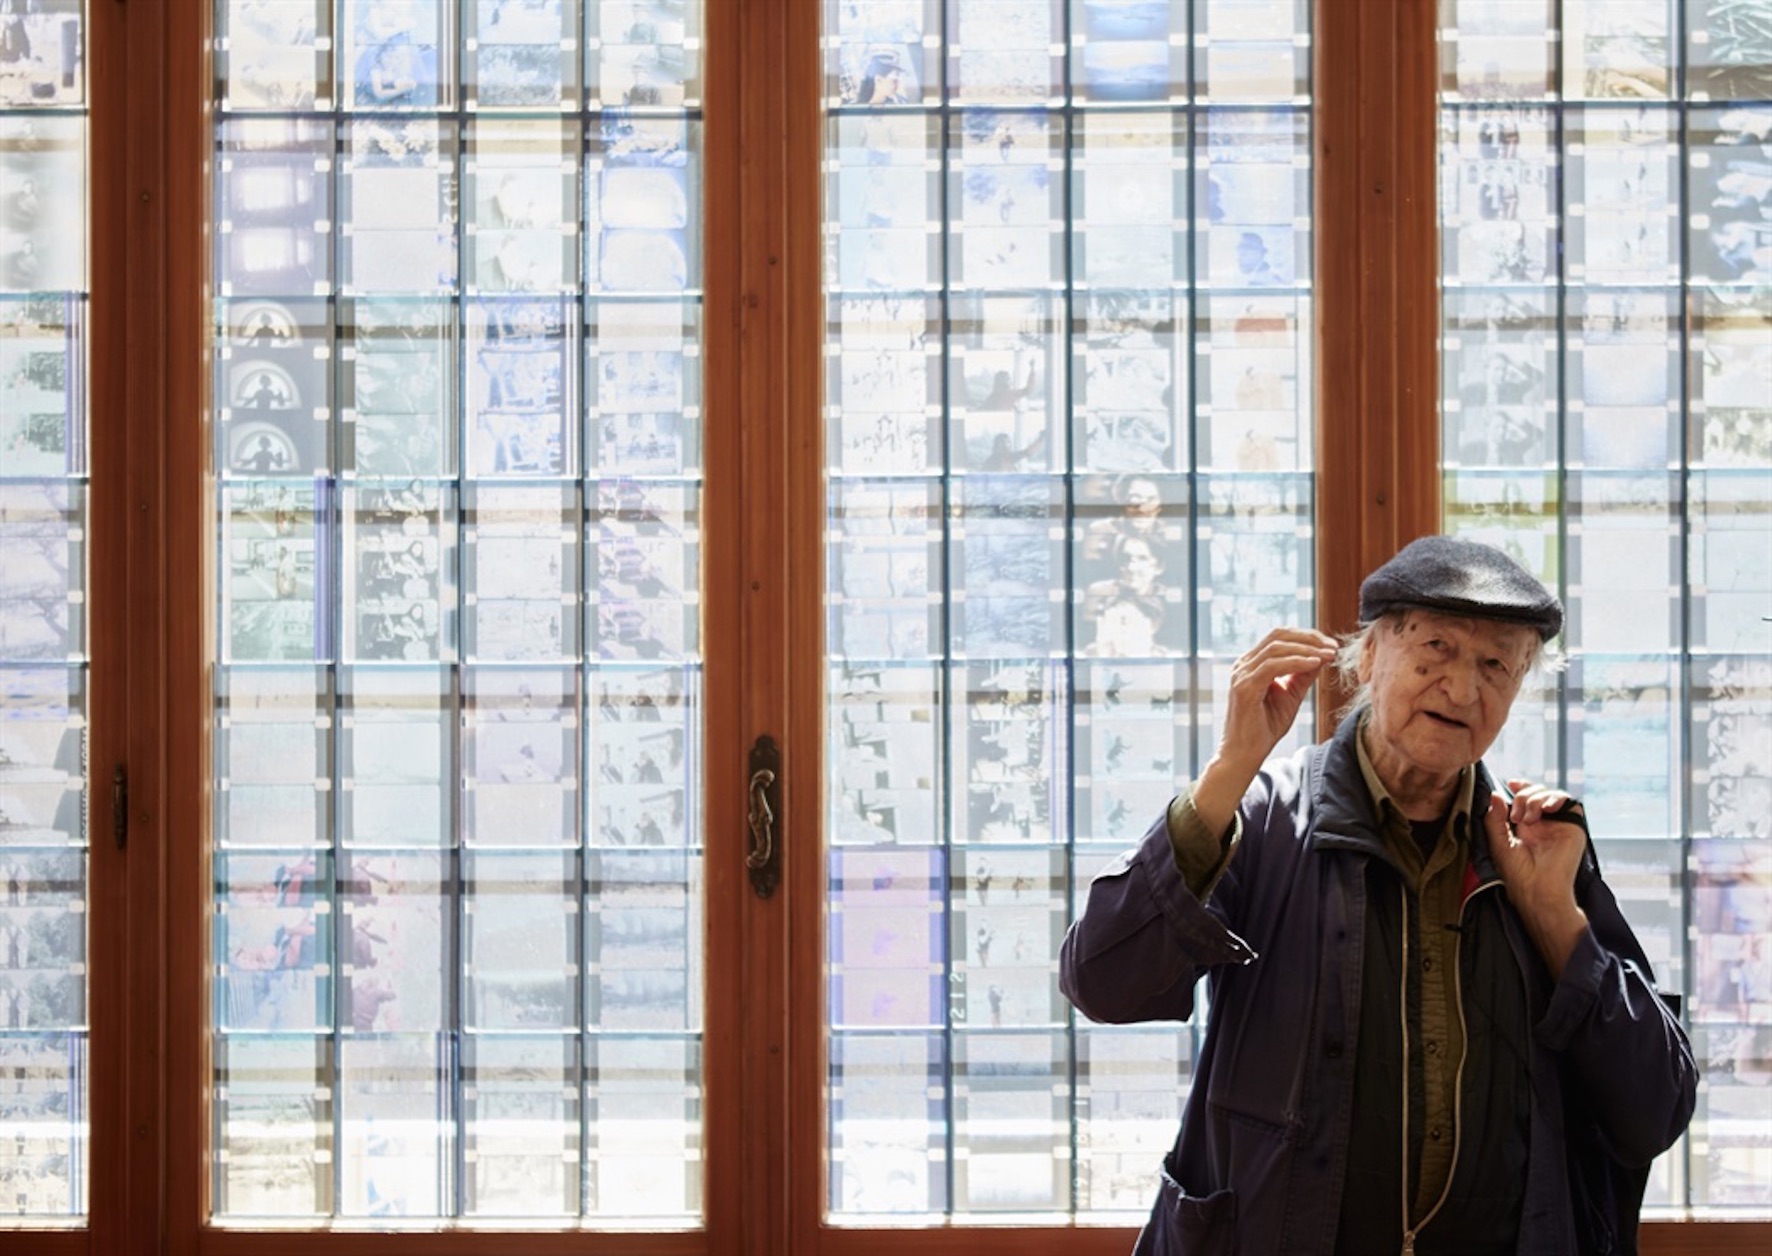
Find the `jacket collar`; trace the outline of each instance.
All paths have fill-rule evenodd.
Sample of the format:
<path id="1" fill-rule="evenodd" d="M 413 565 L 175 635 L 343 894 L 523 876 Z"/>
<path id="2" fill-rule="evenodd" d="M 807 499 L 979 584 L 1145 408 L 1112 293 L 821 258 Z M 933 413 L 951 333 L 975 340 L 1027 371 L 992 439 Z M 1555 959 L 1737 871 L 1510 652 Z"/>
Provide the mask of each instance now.
<path id="1" fill-rule="evenodd" d="M 1378 858 L 1385 858 L 1380 816 L 1358 761 L 1357 734 L 1364 710 L 1358 708 L 1345 716 L 1329 740 L 1314 747 L 1310 760 L 1311 833 L 1316 847 L 1323 850 L 1348 850 Z M 1480 883 L 1498 878 L 1487 844 L 1486 830 L 1481 818 L 1494 785 L 1484 765 L 1479 761 L 1475 766 L 1469 839 L 1471 863 Z"/>
<path id="2" fill-rule="evenodd" d="M 1310 786 L 1313 836 L 1318 849 L 1349 849 L 1382 858 L 1381 820 L 1360 768 L 1356 743 L 1362 711 L 1357 709 L 1345 716 L 1329 740 L 1316 746 L 1311 756 Z"/>

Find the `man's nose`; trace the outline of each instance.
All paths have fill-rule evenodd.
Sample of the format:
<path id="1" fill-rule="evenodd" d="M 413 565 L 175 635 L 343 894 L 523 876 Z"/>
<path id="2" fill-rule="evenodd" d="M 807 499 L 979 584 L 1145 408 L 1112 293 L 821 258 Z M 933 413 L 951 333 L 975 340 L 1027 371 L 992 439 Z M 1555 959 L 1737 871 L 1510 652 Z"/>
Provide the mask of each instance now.
<path id="1" fill-rule="evenodd" d="M 1451 701 L 1460 706 L 1474 705 L 1479 695 L 1479 688 L 1477 667 L 1463 660 L 1454 660 L 1445 667 L 1442 683 Z"/>

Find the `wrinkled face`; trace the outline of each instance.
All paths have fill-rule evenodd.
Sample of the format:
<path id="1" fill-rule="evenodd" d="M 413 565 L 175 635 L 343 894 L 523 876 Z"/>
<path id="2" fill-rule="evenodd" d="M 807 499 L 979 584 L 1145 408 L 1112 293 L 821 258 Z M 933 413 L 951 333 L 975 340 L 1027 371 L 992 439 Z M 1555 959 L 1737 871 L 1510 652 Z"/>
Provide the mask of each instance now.
<path id="1" fill-rule="evenodd" d="M 1426 611 L 1410 611 L 1397 632 L 1389 622 L 1377 624 L 1366 639 L 1357 675 L 1371 690 L 1370 753 L 1394 765 L 1442 776 L 1454 774 L 1481 758 L 1500 733 L 1534 652 L 1536 635 L 1530 627 L 1490 620 L 1448 616 Z"/>

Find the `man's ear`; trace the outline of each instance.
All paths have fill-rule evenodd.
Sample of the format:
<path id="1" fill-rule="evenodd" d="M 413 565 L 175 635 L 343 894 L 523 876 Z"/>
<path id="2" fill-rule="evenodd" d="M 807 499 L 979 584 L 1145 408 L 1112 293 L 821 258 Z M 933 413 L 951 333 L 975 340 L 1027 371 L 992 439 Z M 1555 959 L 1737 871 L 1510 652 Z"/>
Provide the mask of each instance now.
<path id="1" fill-rule="evenodd" d="M 1373 627 L 1362 640 L 1356 666 L 1356 677 L 1359 684 L 1364 685 L 1370 682 L 1377 645 L 1377 634 L 1382 628 L 1382 621 Z"/>

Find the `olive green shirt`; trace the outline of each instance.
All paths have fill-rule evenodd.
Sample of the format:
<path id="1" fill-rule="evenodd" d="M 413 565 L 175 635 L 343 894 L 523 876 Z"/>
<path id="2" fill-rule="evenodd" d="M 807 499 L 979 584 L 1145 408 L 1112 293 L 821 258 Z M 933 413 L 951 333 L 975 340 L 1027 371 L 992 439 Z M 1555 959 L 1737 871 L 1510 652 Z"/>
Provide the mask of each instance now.
<path id="1" fill-rule="evenodd" d="M 1420 966 L 1422 1023 L 1407 1028 L 1406 1058 L 1419 1057 L 1424 1071 L 1426 1109 L 1422 1116 L 1422 1154 L 1417 1173 L 1411 1223 L 1419 1223 L 1436 1205 L 1450 1181 L 1456 1144 L 1456 1087 L 1465 1044 L 1456 977 L 1458 926 L 1461 915 L 1475 780 L 1474 766 L 1463 769 L 1441 838 L 1425 862 L 1408 822 L 1377 775 L 1365 750 L 1363 720 L 1357 743 L 1359 764 L 1380 821 L 1385 854 L 1416 901 L 1416 910 L 1405 914 L 1416 925 L 1405 951 Z M 1184 789 L 1168 806 L 1167 830 L 1178 869 L 1195 896 L 1205 903 L 1225 871 L 1243 834 L 1240 815 L 1234 818 L 1227 834 L 1212 834 L 1194 809 L 1191 789 Z"/>

